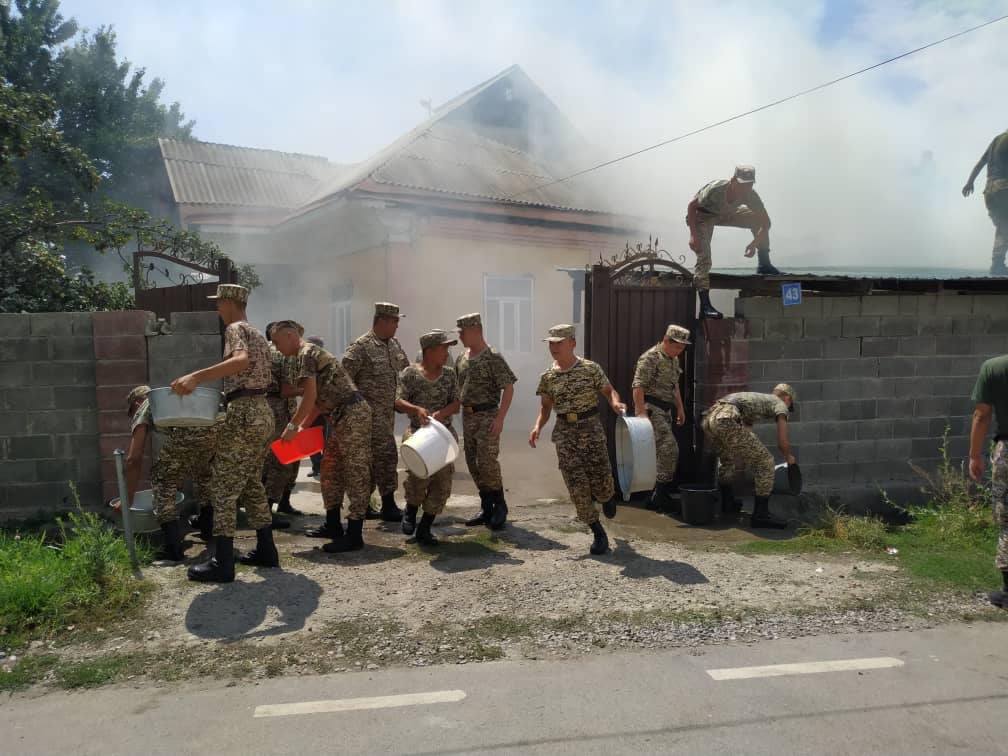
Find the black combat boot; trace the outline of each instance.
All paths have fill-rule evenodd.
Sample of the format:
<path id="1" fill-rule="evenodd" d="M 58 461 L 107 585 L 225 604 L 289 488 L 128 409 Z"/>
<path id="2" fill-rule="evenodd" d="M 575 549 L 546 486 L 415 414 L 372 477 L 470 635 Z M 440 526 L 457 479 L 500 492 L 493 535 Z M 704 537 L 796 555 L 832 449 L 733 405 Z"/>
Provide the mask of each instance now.
<path id="1" fill-rule="evenodd" d="M 232 583 L 235 576 L 235 569 L 232 537 L 214 536 L 214 555 L 207 561 L 198 565 L 191 566 L 188 570 L 188 578 L 193 581 L 202 582 Z"/>
<path id="2" fill-rule="evenodd" d="M 1000 608 L 1008 609 L 1008 571 L 1002 572 L 1003 580 L 1003 590 L 991 592 L 988 596 L 990 603 Z"/>
<path id="3" fill-rule="evenodd" d="M 293 508 L 290 502 L 291 491 L 285 491 L 281 499 L 277 504 L 277 513 L 293 516 L 299 516 L 303 514 L 300 510 Z"/>
<path id="4" fill-rule="evenodd" d="M 607 501 L 602 504 L 602 511 L 606 518 L 612 519 L 616 516 L 617 510 L 617 498 L 615 492 L 614 495 Z"/>
<path id="5" fill-rule="evenodd" d="M 180 523 L 177 518 L 166 523 L 161 523 L 160 526 L 163 536 L 163 545 L 161 550 L 157 554 L 156 559 L 168 561 L 179 562 L 184 560 L 184 549 Z"/>
<path id="6" fill-rule="evenodd" d="M 344 536 L 335 539 L 331 542 L 323 545 L 323 550 L 329 553 L 340 553 L 358 550 L 364 548 L 364 542 L 362 536 L 363 520 L 348 519 L 346 533 Z"/>
<path id="7" fill-rule="evenodd" d="M 737 517 L 741 509 L 742 501 L 735 498 L 732 484 L 720 485 L 719 487 L 722 517 Z"/>
<path id="8" fill-rule="evenodd" d="M 710 301 L 709 290 L 698 290 L 700 302 L 700 310 L 699 317 L 702 319 L 723 319 L 722 313 L 714 308 Z"/>
<path id="9" fill-rule="evenodd" d="M 992 259 L 992 262 L 989 275 L 997 277 L 1008 277 L 1008 266 L 1006 266 L 1004 254 L 1000 254 Z"/>
<path id="10" fill-rule="evenodd" d="M 664 489 L 662 483 L 656 483 L 652 493 L 646 505 L 646 509 L 650 511 L 663 512 L 666 505 Z"/>
<path id="11" fill-rule="evenodd" d="M 489 492 L 480 488 L 479 493 L 481 504 L 481 513 L 465 522 L 466 527 L 473 527 L 486 524 L 490 522 L 493 508 L 493 503 L 489 497 Z"/>
<path id="12" fill-rule="evenodd" d="M 277 550 L 273 539 L 271 527 L 256 529 L 257 542 L 256 548 L 239 558 L 239 562 L 244 565 L 266 567 L 279 567 L 279 559 Z"/>
<path id="13" fill-rule="evenodd" d="M 403 511 L 397 506 L 393 493 L 388 494 L 382 494 L 381 501 L 380 519 L 386 522 L 400 522 L 403 518 Z"/>
<path id="14" fill-rule="evenodd" d="M 434 515 L 424 513 L 421 518 L 419 525 L 416 530 L 416 540 L 418 544 L 429 546 L 437 546 L 439 543 L 438 539 L 432 534 L 431 527 L 435 519 Z"/>
<path id="15" fill-rule="evenodd" d="M 591 555 L 601 555 L 606 553 L 609 548 L 609 543 L 607 535 L 600 522 L 597 521 L 589 525 L 594 535 L 594 540 L 589 550 Z"/>
<path id="16" fill-rule="evenodd" d="M 340 509 L 331 509 L 326 511 L 326 518 L 324 524 L 317 528 L 310 528 L 305 531 L 306 536 L 314 538 L 324 538 L 332 540 L 342 537 L 344 532 L 340 517 Z"/>
<path id="17" fill-rule="evenodd" d="M 212 539 L 213 513 L 212 506 L 206 505 L 200 507 L 199 513 L 190 517 L 188 522 L 191 528 L 199 530 L 199 537 L 203 540 L 208 542 Z"/>
<path id="18" fill-rule="evenodd" d="M 781 275 L 781 272 L 771 263 L 769 255 L 769 249 L 757 250 L 758 261 L 757 272 L 758 275 Z"/>
<path id="19" fill-rule="evenodd" d="M 416 530 L 417 524 L 417 519 L 418 507 L 412 507 L 407 504 L 401 526 L 403 533 L 408 536 L 413 535 Z"/>
<path id="20" fill-rule="evenodd" d="M 503 490 L 494 490 L 487 493 L 492 506 L 490 517 L 487 527 L 494 531 L 498 531 L 504 528 L 508 513 L 508 508 L 504 496 Z"/>
<path id="21" fill-rule="evenodd" d="M 750 520 L 750 528 L 786 529 L 788 523 L 784 520 L 773 517 L 769 512 L 769 496 L 756 496 L 753 511 Z"/>

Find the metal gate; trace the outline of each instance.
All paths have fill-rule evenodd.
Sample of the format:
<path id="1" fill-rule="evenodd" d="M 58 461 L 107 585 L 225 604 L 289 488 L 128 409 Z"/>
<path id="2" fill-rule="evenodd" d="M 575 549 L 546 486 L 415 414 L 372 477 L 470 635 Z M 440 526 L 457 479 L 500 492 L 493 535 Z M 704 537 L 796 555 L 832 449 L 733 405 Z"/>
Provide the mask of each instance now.
<path id="1" fill-rule="evenodd" d="M 586 282 L 585 355 L 600 364 L 632 413 L 633 409 L 631 384 L 639 356 L 662 339 L 667 325 L 674 323 L 689 329 L 696 345 L 696 294 L 690 272 L 675 262 L 651 255 L 637 257 L 630 255 L 628 260 L 612 266 L 601 264 L 593 266 Z M 698 463 L 694 413 L 695 352 L 692 345 L 681 356 L 683 371 L 680 388 L 686 413 L 686 423 L 675 430 L 679 446 L 679 465 L 674 483 L 693 482 Z M 602 415 L 608 441 L 611 462 L 615 473 L 614 433 L 616 417 L 607 409 Z"/>
<path id="2" fill-rule="evenodd" d="M 214 311 L 216 306 L 213 300 L 208 300 L 207 296 L 215 294 L 218 283 L 238 283 L 237 272 L 229 258 L 218 258 L 215 267 L 204 266 L 166 254 L 150 251 L 133 253 L 133 277 L 136 309 L 154 312 L 158 318 L 168 318 L 172 312 Z M 154 263 L 141 263 L 141 259 L 150 257 L 162 259 L 195 273 L 186 272 L 173 274 L 170 268 L 159 269 Z M 151 277 L 152 272 L 171 280 L 178 280 L 180 284 L 171 286 L 159 286 Z M 215 276 L 217 281 L 204 282 L 205 276 Z"/>

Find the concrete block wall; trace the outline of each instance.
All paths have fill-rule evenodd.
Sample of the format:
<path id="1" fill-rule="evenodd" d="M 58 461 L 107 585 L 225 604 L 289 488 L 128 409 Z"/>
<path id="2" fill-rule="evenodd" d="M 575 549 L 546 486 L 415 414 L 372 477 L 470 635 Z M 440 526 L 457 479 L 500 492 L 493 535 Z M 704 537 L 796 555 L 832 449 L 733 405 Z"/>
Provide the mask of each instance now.
<path id="1" fill-rule="evenodd" d="M 949 454 L 958 461 L 967 457 L 972 403 L 969 398 L 979 366 L 985 359 L 1008 352 L 1008 295 L 880 294 L 865 296 L 807 297 L 801 305 L 784 308 L 779 298 L 757 297 L 736 299 L 736 315 L 747 323 L 748 385 L 751 390 L 768 391 L 779 381 L 791 382 L 801 398 L 789 431 L 808 486 L 819 490 L 874 489 L 889 482 L 918 482 L 918 477 L 909 463 L 931 470 L 938 464 L 943 433 L 949 426 Z M 757 433 L 775 450 L 776 444 L 772 426 L 757 427 Z"/>

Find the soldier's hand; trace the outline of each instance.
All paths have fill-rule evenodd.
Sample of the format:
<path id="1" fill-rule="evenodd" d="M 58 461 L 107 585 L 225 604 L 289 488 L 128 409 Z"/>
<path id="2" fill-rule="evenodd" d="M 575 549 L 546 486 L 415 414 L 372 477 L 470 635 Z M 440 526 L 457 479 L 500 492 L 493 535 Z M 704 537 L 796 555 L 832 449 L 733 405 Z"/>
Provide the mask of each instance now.
<path id="1" fill-rule="evenodd" d="M 962 190 L 962 194 L 964 197 L 968 197 L 972 195 L 974 191 L 974 186 L 972 182 L 965 185 Z"/>
<path id="2" fill-rule="evenodd" d="M 974 481 L 979 482 L 982 480 L 985 466 L 984 461 L 982 457 L 978 457 L 976 458 L 970 458 L 969 463 L 969 472 L 970 478 Z"/>
<path id="3" fill-rule="evenodd" d="M 686 419 L 684 413 L 678 411 L 676 419 L 676 424 L 679 426 L 683 426 Z"/>
<path id="4" fill-rule="evenodd" d="M 286 442 L 291 441 L 297 434 L 301 429 L 300 427 L 292 427 L 288 424 L 281 435 L 281 439 Z"/>
<path id="5" fill-rule="evenodd" d="M 174 392 L 180 395 L 188 395 L 193 393 L 198 384 L 193 374 L 187 374 L 176 379 L 172 382 L 171 387 Z"/>
<path id="6" fill-rule="evenodd" d="M 494 419 L 489 429 L 489 432 L 492 437 L 498 437 L 502 433 L 504 420 L 499 414 Z"/>
<path id="7" fill-rule="evenodd" d="M 627 408 L 625 403 L 619 402 L 613 402 L 611 406 L 614 412 L 618 415 L 625 415 Z"/>
<path id="8" fill-rule="evenodd" d="M 530 433 L 529 440 L 529 444 L 531 448 L 536 448 L 536 443 L 539 438 L 540 434 L 540 429 L 534 426 Z"/>
<path id="9" fill-rule="evenodd" d="M 755 240 L 745 247 L 744 256 L 750 258 L 754 256 L 757 250 L 757 245 Z"/>
<path id="10" fill-rule="evenodd" d="M 426 409 L 422 407 L 417 407 L 417 417 L 423 427 L 429 423 L 430 413 Z"/>
<path id="11" fill-rule="evenodd" d="M 786 460 L 788 465 L 792 465 L 797 464 L 796 458 L 792 455 L 788 455 Z"/>
<path id="12" fill-rule="evenodd" d="M 636 417 L 641 418 L 645 418 L 645 419 L 649 418 L 649 414 L 647 408 L 643 408 L 636 411 Z"/>

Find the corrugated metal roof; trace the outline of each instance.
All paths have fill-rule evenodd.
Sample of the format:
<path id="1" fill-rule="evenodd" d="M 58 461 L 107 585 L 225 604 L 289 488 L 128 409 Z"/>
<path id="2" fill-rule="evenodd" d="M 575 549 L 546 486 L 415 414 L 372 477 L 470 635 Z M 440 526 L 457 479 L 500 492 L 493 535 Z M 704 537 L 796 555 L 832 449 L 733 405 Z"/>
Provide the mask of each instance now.
<path id="1" fill-rule="evenodd" d="M 212 205 L 289 209 L 298 208 L 346 167 L 333 164 L 323 157 L 202 142 L 159 139 L 160 148 L 175 200 L 179 204 Z"/>

